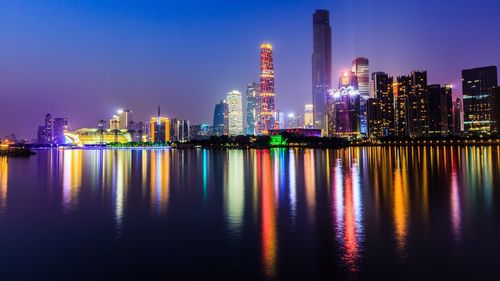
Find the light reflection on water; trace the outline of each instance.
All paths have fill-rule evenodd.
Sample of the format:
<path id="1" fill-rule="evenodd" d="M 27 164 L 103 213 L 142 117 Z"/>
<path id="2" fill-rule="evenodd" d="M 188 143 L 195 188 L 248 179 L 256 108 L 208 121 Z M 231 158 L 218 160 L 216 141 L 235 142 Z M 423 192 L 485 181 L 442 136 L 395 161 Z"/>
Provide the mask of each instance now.
<path id="1" fill-rule="evenodd" d="M 23 193 L 32 192 L 33 204 L 48 204 L 42 200 L 59 196 L 59 207 L 44 215 L 57 217 L 58 213 L 70 221 L 78 216 L 92 221 L 97 214 L 91 211 L 96 207 L 100 210 L 99 219 L 113 225 L 116 240 L 125 243 L 129 230 L 140 224 L 144 236 L 164 236 L 160 248 L 189 243 L 185 235 L 170 236 L 172 231 L 190 231 L 210 237 L 217 249 L 215 255 L 222 259 L 236 256 L 248 262 L 257 259 L 264 279 L 284 279 L 288 271 L 312 270 L 341 272 L 353 276 L 372 273 L 366 265 L 373 261 L 373 257 L 381 256 L 404 263 L 416 258 L 415 252 L 434 247 L 432 235 L 441 235 L 439 247 L 446 247 L 447 239 L 452 244 L 483 243 L 474 236 L 488 240 L 484 233 L 474 233 L 475 228 L 486 227 L 493 234 L 497 231 L 493 217 L 497 195 L 494 186 L 499 185 L 500 147 L 379 148 L 374 147 L 339 150 L 286 149 L 256 150 L 63 150 L 41 151 L 30 160 L 0 158 L 0 218 L 8 218 L 9 213 L 23 208 Z M 318 256 L 331 256 L 333 267 L 314 263 Z M 231 248 L 216 239 L 221 235 L 233 241 Z M 32 172 L 40 174 L 47 180 L 30 182 Z M 166 228 L 150 229 L 151 217 Z M 247 252 L 233 253 L 236 244 Z M 166 226 L 173 223 L 182 223 L 173 229 Z M 52 194 L 47 197 L 42 196 L 45 189 Z M 475 227 L 476 221 L 482 221 L 482 225 Z"/>

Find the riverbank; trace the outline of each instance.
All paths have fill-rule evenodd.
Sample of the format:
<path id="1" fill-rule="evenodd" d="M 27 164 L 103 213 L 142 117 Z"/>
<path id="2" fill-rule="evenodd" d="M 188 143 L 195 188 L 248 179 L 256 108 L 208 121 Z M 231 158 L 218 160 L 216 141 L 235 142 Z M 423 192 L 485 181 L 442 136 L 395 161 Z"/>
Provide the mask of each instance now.
<path id="1" fill-rule="evenodd" d="M 4 148 L 0 149 L 0 156 L 13 157 L 28 157 L 36 154 L 36 153 L 26 148 Z"/>

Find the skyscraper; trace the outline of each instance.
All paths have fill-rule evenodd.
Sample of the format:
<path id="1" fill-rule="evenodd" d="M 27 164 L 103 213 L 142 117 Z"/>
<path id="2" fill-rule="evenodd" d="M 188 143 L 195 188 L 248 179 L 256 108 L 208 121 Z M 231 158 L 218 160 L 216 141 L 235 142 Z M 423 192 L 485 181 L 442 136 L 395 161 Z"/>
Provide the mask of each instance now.
<path id="1" fill-rule="evenodd" d="M 256 135 L 257 133 L 258 121 L 260 117 L 259 111 L 260 105 L 259 101 L 260 97 L 260 84 L 256 83 L 251 83 L 247 85 L 246 98 L 246 123 L 247 121 L 246 134 L 249 135 Z"/>
<path id="2" fill-rule="evenodd" d="M 312 104 L 307 104 L 305 105 L 304 114 L 304 128 L 306 128 L 310 129 L 314 128 L 314 121 L 313 117 L 314 107 Z"/>
<path id="3" fill-rule="evenodd" d="M 448 108 L 448 104 L 451 103 L 451 88 L 448 84 L 444 87 L 439 86 L 441 85 L 435 84 L 437 85 L 428 85 L 428 96 L 429 130 L 429 136 L 447 136 L 449 132 L 449 113 L 453 110 L 450 108 Z"/>
<path id="4" fill-rule="evenodd" d="M 312 91 L 314 128 L 319 129 L 326 129 L 326 122 L 327 100 L 328 92 L 332 87 L 331 78 L 332 80 L 332 39 L 329 15 L 329 11 L 325 10 L 316 10 L 313 16 L 313 43 L 312 66 Z"/>
<path id="5" fill-rule="evenodd" d="M 456 98 L 455 102 L 453 104 L 453 134 L 456 135 L 461 135 L 463 131 L 463 120 L 462 101 L 460 98 Z"/>
<path id="6" fill-rule="evenodd" d="M 381 136 L 395 136 L 395 127 L 394 120 L 395 122 L 394 107 L 393 78 L 383 72 L 376 72 L 372 74 L 372 87 L 373 98 L 378 99 L 378 107 L 381 111 L 380 116 L 381 120 L 380 125 L 381 126 L 380 130 Z"/>
<path id="7" fill-rule="evenodd" d="M 396 103 L 395 107 L 396 111 L 396 127 L 397 135 L 401 137 L 419 137 L 428 136 L 429 129 L 428 108 L 427 71 L 414 71 L 408 76 L 401 76 L 397 78 L 396 97 Z"/>
<path id="8" fill-rule="evenodd" d="M 357 79 L 353 72 L 348 71 L 346 72 L 342 72 L 339 78 L 339 89 L 331 92 L 328 107 L 329 117 L 328 124 L 329 130 L 328 134 L 332 136 L 355 138 L 360 135 L 360 95 L 358 89 Z"/>
<path id="9" fill-rule="evenodd" d="M 243 117 L 242 96 L 239 91 L 232 91 L 227 94 L 226 99 L 228 107 L 228 132 L 230 136 L 235 136 L 243 134 Z"/>
<path id="10" fill-rule="evenodd" d="M 491 89 L 491 98 L 490 96 L 492 113 L 491 112 L 492 118 L 492 133 L 499 134 L 500 134 L 500 87 L 496 87 Z"/>
<path id="11" fill-rule="evenodd" d="M 161 116 L 160 108 L 158 105 L 158 108 L 157 117 L 152 117 L 150 123 L 151 128 L 150 129 L 150 140 L 155 143 L 161 143 L 165 142 L 170 141 L 170 121 L 168 118 L 164 117 Z"/>
<path id="12" fill-rule="evenodd" d="M 39 126 L 38 129 L 37 133 L 38 143 L 41 144 L 47 145 L 48 144 L 52 144 L 54 139 L 54 126 L 51 114 L 47 113 L 45 116 L 44 126 Z"/>
<path id="13" fill-rule="evenodd" d="M 123 130 L 127 130 L 131 129 L 132 119 L 132 111 L 127 109 L 128 110 L 118 110 L 117 115 L 118 113 L 119 125 L 119 129 Z"/>
<path id="14" fill-rule="evenodd" d="M 498 86 L 497 67 L 495 66 L 485 67 L 462 70 L 463 105 L 464 109 L 464 129 L 466 133 L 471 134 L 490 133 L 492 128 L 491 109 L 491 98 L 490 100 L 491 89 Z"/>
<path id="15" fill-rule="evenodd" d="M 354 59 L 352 63 L 352 72 L 356 75 L 358 83 L 358 90 L 360 94 L 360 130 L 362 134 L 367 134 L 366 108 L 366 104 L 370 95 L 370 87 L 369 64 L 369 60 L 363 57 L 359 57 Z"/>
<path id="16" fill-rule="evenodd" d="M 64 133 L 67 131 L 68 127 L 68 123 L 66 118 L 55 118 L 54 121 L 54 142 L 59 145 L 61 145 L 65 144 L 65 137 Z"/>
<path id="17" fill-rule="evenodd" d="M 215 105 L 213 123 L 213 135 L 218 136 L 228 135 L 228 106 L 225 100 L 221 100 L 218 104 Z"/>
<path id="18" fill-rule="evenodd" d="M 274 129 L 274 125 L 275 107 L 275 90 L 273 54 L 272 48 L 272 44 L 261 44 L 261 58 L 260 60 L 261 64 L 260 87 L 261 91 L 260 106 L 260 122 L 259 127 L 262 134 L 267 134 L 268 130 Z"/>

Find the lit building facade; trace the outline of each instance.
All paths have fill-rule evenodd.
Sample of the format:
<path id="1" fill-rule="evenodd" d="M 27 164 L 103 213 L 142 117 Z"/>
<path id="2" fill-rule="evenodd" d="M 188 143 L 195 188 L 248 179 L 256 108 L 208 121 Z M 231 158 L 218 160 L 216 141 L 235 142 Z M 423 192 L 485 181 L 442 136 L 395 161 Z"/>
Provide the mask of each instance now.
<path id="1" fill-rule="evenodd" d="M 462 70 L 463 109 L 464 113 L 464 131 L 468 134 L 487 134 L 491 133 L 493 125 L 492 117 L 491 96 L 491 91 L 493 88 L 498 86 L 497 67 L 494 66 Z"/>
<path id="2" fill-rule="evenodd" d="M 128 109 L 126 110 L 118 110 L 117 114 L 119 122 L 119 129 L 124 130 L 130 130 L 133 123 L 132 116 L 132 111 Z"/>
<path id="3" fill-rule="evenodd" d="M 231 136 L 243 135 L 243 117 L 242 96 L 239 91 L 232 91 L 226 94 L 226 98 L 228 109 L 228 134 Z"/>
<path id="4" fill-rule="evenodd" d="M 378 99 L 378 107 L 380 110 L 381 124 L 380 122 L 381 136 L 395 136 L 395 126 L 394 103 L 393 78 L 386 73 L 382 72 L 376 72 L 372 74 L 371 92 L 374 98 Z M 369 124 L 369 119 L 367 115 L 367 121 Z"/>
<path id="5" fill-rule="evenodd" d="M 215 136 L 219 136 L 228 135 L 228 105 L 226 101 L 225 100 L 221 100 L 218 104 L 215 105 L 213 121 L 213 135 Z"/>
<path id="6" fill-rule="evenodd" d="M 163 143 L 167 142 L 171 140 L 170 133 L 170 121 L 169 119 L 165 117 L 161 117 L 160 107 L 158 105 L 158 108 L 157 117 L 152 117 L 150 121 L 150 141 L 156 143 Z"/>
<path id="7" fill-rule="evenodd" d="M 463 132 L 463 118 L 462 101 L 460 98 L 456 98 L 455 102 L 453 104 L 453 134 L 456 135 L 461 135 Z"/>
<path id="8" fill-rule="evenodd" d="M 259 123 L 260 133 L 266 135 L 268 130 L 274 129 L 275 119 L 274 121 L 275 111 L 275 88 L 274 73 L 273 50 L 271 44 L 262 44 L 261 46 L 260 71 L 261 69 L 260 82 L 261 97 L 260 100 L 260 121 Z"/>
<path id="9" fill-rule="evenodd" d="M 500 87 L 496 87 L 491 89 L 490 99 L 491 103 L 491 107 L 492 113 L 491 112 L 492 120 L 492 128 L 491 132 L 495 134 L 500 134 Z"/>
<path id="10" fill-rule="evenodd" d="M 247 122 L 246 133 L 248 135 L 257 135 L 258 121 L 260 118 L 260 83 L 251 83 L 247 85 L 246 98 L 246 124 Z"/>
<path id="11" fill-rule="evenodd" d="M 450 134 L 452 123 L 450 123 L 450 116 L 452 116 L 452 109 L 451 105 L 452 101 L 452 96 L 451 85 L 446 85 L 445 87 L 441 87 L 441 86 L 437 84 L 435 85 L 428 85 L 428 101 L 429 123 L 429 136 L 446 136 Z"/>
<path id="12" fill-rule="evenodd" d="M 376 98 L 369 98 L 366 104 L 367 128 L 368 131 L 367 134 L 369 137 L 374 138 L 385 136 L 386 131 L 384 129 L 384 124 L 383 126 L 384 121 L 383 112 L 383 105 L 380 99 Z"/>
<path id="13" fill-rule="evenodd" d="M 304 114 L 304 128 L 310 129 L 314 128 L 314 122 L 313 113 L 314 108 L 313 104 L 307 104 L 305 105 Z"/>
<path id="14" fill-rule="evenodd" d="M 395 96 L 396 126 L 396 135 L 400 137 L 428 137 L 429 131 L 428 102 L 427 71 L 414 71 L 408 76 L 401 76 L 397 78 L 397 83 L 395 87 L 396 97 Z"/>
<path id="15" fill-rule="evenodd" d="M 66 118 L 55 118 L 54 121 L 54 131 L 53 129 L 54 135 L 54 143 L 58 145 L 62 145 L 66 143 L 65 136 L 64 134 L 67 132 L 68 128 L 68 122 Z"/>
<path id="16" fill-rule="evenodd" d="M 360 96 L 358 90 L 352 86 L 344 87 L 331 92 L 332 98 L 331 96 L 332 103 L 331 107 L 332 113 L 332 117 L 331 124 L 333 132 L 329 132 L 329 135 L 340 137 L 355 138 L 359 137 L 360 133 L 360 114 L 359 110 L 360 100 Z"/>
<path id="17" fill-rule="evenodd" d="M 370 84 L 369 61 L 366 57 L 359 57 L 354 59 L 352 63 L 352 71 L 357 78 L 358 86 L 358 90 L 360 94 L 360 130 L 362 134 L 367 134 L 367 116 L 366 110 L 367 102 L 370 97 Z"/>
<path id="18" fill-rule="evenodd" d="M 332 87 L 332 39 L 329 15 L 329 11 L 325 10 L 316 10 L 313 16 L 313 43 L 312 66 L 312 86 L 313 116 L 313 120 L 314 128 L 325 130 L 327 121 L 326 117 L 328 92 Z"/>

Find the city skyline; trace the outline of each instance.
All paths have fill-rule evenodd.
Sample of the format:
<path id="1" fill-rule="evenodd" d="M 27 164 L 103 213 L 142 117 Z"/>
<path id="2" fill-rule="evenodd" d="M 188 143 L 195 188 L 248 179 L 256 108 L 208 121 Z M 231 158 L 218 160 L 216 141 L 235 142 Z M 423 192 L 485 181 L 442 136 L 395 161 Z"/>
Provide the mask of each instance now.
<path id="1" fill-rule="evenodd" d="M 181 56 L 192 55 L 185 65 L 179 65 L 176 57 L 169 61 L 159 49 L 170 38 L 167 30 L 159 32 L 165 25 L 160 14 L 149 23 L 139 21 L 141 13 L 152 13 L 155 4 L 124 5 L 123 10 L 130 12 L 130 20 L 124 15 L 106 11 L 107 6 L 90 3 L 86 5 L 63 5 L 55 7 L 46 3 L 2 3 L 3 11 L 15 11 L 3 17 L 11 26 L 0 28 L 0 34 L 7 39 L 0 52 L 0 58 L 4 62 L 0 68 L 0 93 L 4 102 L 11 105 L 0 112 L 0 118 L 7 121 L 11 115 L 15 117 L 13 121 L 0 123 L 0 137 L 14 133 L 20 137 L 33 138 L 40 117 L 49 112 L 56 116 L 67 117 L 72 128 L 96 126 L 98 120 L 108 117 L 120 108 L 132 108 L 135 120 L 147 120 L 153 115 L 156 104 L 160 104 L 167 116 L 191 120 L 194 125 L 212 120 L 213 106 L 224 92 L 234 88 L 243 93 L 247 84 L 258 79 L 258 47 L 261 42 L 270 42 L 274 48 L 276 76 L 276 108 L 287 113 L 301 113 L 304 104 L 311 103 L 310 57 L 312 36 L 311 16 L 315 9 L 329 9 L 331 16 L 333 55 L 333 82 L 341 70 L 349 70 L 353 59 L 362 56 L 370 59 L 370 72 L 383 71 L 395 77 L 417 70 L 427 70 L 430 84 L 453 84 L 455 96 L 461 94 L 460 74 L 463 69 L 500 64 L 500 57 L 494 46 L 500 44 L 495 36 L 498 18 L 485 16 L 474 23 L 457 23 L 455 18 L 420 23 L 421 27 L 438 22 L 443 24 L 434 26 L 436 34 L 445 31 L 455 35 L 479 26 L 488 26 L 487 30 L 477 31 L 483 35 L 467 34 L 462 47 L 451 49 L 450 44 L 458 40 L 446 36 L 431 49 L 402 33 L 388 32 L 395 40 L 381 48 L 379 41 L 373 39 L 377 30 L 382 34 L 384 26 L 388 31 L 397 29 L 386 21 L 365 31 L 355 27 L 375 22 L 373 13 L 365 10 L 372 6 L 367 0 L 353 5 L 345 1 L 290 4 L 280 1 L 270 6 L 270 26 L 266 31 L 257 23 L 260 16 L 254 14 L 249 20 L 243 21 L 235 16 L 253 12 L 246 10 L 250 3 L 237 4 L 226 3 L 225 12 L 235 9 L 234 17 L 228 20 L 241 24 L 221 35 L 229 39 L 242 37 L 247 30 L 249 35 L 241 44 L 227 44 L 224 53 L 209 46 L 203 54 L 190 53 L 192 46 L 180 43 L 193 41 L 185 34 L 173 33 L 183 48 L 174 48 Z M 425 19 L 445 7 L 456 14 L 493 11 L 499 5 L 493 1 L 483 1 L 481 9 L 470 8 L 464 1 L 457 1 L 450 6 L 437 2 L 435 10 L 423 15 Z M 199 39 L 207 37 L 211 33 L 204 29 L 199 33 L 193 31 L 197 23 L 205 27 L 219 24 L 214 18 L 201 17 L 197 7 L 187 23 L 189 34 Z M 68 23 L 68 28 L 75 28 L 75 34 L 59 38 L 53 32 L 64 27 L 47 17 L 53 13 L 68 12 L 76 18 Z M 148 31 L 138 42 L 133 42 L 118 29 L 105 24 L 109 17 L 127 25 L 135 35 L 145 27 Z M 34 29 L 51 36 L 35 48 L 19 42 L 42 40 L 27 29 L 39 21 L 45 23 Z M 297 34 L 285 36 L 278 31 L 285 22 L 297 27 Z M 83 53 L 76 43 L 88 37 L 94 40 L 89 51 Z M 232 61 L 241 56 L 237 69 L 226 68 L 222 60 Z M 220 67 L 223 76 L 216 70 L 219 80 L 215 81 L 207 67 Z M 361 19 L 361 23 L 341 21 L 340 16 L 353 21 L 352 8 Z M 122 42 L 128 42 L 123 51 L 111 56 L 112 51 Z M 422 4 L 407 4 L 392 5 L 395 10 L 411 5 L 418 10 Z M 186 68 L 197 68 L 192 78 L 195 82 L 189 81 Z M 169 78 L 169 68 L 179 69 L 178 76 Z M 95 36 L 89 33 L 100 26 L 108 27 Z M 108 34 L 118 41 L 112 43 L 99 37 Z M 403 28 L 411 24 L 395 14 Z M 18 116 L 13 115 L 23 106 L 28 113 Z M 152 61 L 160 57 L 159 62 L 173 62 L 164 67 Z M 165 32 L 165 39 L 152 39 L 152 35 L 161 34 Z M 27 19 L 35 10 L 40 11 L 32 21 Z M 165 4 L 158 8 L 163 12 L 172 5 Z M 288 44 L 297 40 L 301 42 L 297 46 Z M 81 26 L 85 23 L 91 23 L 86 30 Z M 101 50 L 106 57 L 100 63 Z M 283 10 L 291 12 L 284 17 L 278 17 L 284 14 Z M 177 80 L 169 86 L 168 79 Z M 17 31 L 20 35 L 15 36 L 8 35 Z M 464 56 L 470 52 L 474 52 L 474 56 Z M 14 51 L 13 46 L 24 46 Z M 197 104 L 192 104 L 192 98 L 196 98 Z M 191 11 L 180 5 L 184 12 Z M 93 67 L 96 73 L 88 74 Z M 375 8 L 385 14 L 379 6 Z M 423 42 L 426 37 L 420 33 Z M 138 58 L 145 59 L 140 64 Z"/>

